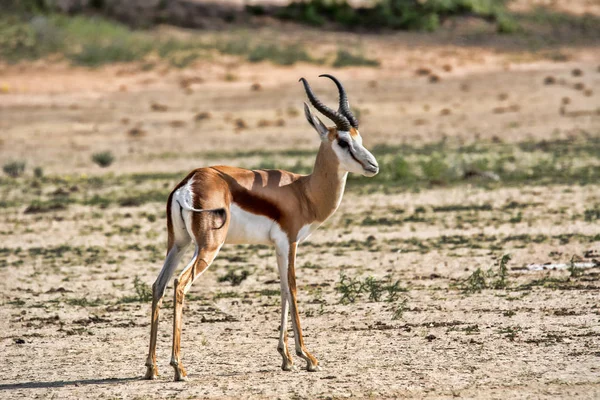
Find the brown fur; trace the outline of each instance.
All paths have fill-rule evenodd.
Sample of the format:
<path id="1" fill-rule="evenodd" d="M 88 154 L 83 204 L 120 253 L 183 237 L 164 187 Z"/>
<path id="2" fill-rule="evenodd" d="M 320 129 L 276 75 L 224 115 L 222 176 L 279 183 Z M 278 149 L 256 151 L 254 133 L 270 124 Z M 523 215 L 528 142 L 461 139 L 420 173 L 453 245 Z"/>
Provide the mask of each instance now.
<path id="1" fill-rule="evenodd" d="M 262 170 L 254 171 L 228 166 L 218 166 L 196 169 L 177 186 L 175 190 L 193 178 L 192 189 L 195 208 L 204 209 L 225 208 L 229 220 L 229 208 L 232 201 L 247 212 L 265 216 L 277 222 L 291 240 L 295 240 L 299 231 L 303 226 L 317 221 L 322 222 L 332 214 L 337 205 L 341 190 L 338 174 L 338 162 L 329 143 L 323 143 L 318 153 L 313 174 L 305 176 L 281 170 Z"/>

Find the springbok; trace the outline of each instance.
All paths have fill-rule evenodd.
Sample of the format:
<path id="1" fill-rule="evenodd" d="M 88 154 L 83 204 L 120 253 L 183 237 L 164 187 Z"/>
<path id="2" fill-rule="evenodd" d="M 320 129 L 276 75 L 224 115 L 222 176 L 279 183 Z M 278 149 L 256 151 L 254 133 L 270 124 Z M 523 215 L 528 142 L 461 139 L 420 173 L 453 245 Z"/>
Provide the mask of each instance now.
<path id="1" fill-rule="evenodd" d="M 290 371 L 293 363 L 287 344 L 287 316 L 291 308 L 296 354 L 307 362 L 307 371 L 319 370 L 317 359 L 305 348 L 297 305 L 295 267 L 297 245 L 303 241 L 336 211 L 342 199 L 348 172 L 358 173 L 370 177 L 378 173 L 378 165 L 374 157 L 363 145 L 358 129 L 358 122 L 350 109 L 346 93 L 341 83 L 332 75 L 320 75 L 332 79 L 339 91 L 339 108 L 336 112 L 317 99 L 307 81 L 301 77 L 308 98 L 315 108 L 335 123 L 335 127 L 327 128 L 319 118 L 311 113 L 309 106 L 304 102 L 305 117 L 319 135 L 321 142 L 312 174 L 301 175 L 283 170 L 249 170 L 226 166 L 215 166 L 193 170 L 171 192 L 167 204 L 168 251 L 164 264 L 152 288 L 153 293 L 149 352 L 146 362 L 146 379 L 154 379 L 158 374 L 156 363 L 156 347 L 159 311 L 166 287 L 187 247 L 193 241 L 195 245 L 194 257 L 174 281 L 174 314 L 172 356 L 170 363 L 175 369 L 175 381 L 186 380 L 186 372 L 181 362 L 180 349 L 183 304 L 185 295 L 193 283 L 212 263 L 223 244 L 271 244 L 275 246 L 281 289 L 281 319 L 278 351 L 283 359 L 282 370 Z"/>

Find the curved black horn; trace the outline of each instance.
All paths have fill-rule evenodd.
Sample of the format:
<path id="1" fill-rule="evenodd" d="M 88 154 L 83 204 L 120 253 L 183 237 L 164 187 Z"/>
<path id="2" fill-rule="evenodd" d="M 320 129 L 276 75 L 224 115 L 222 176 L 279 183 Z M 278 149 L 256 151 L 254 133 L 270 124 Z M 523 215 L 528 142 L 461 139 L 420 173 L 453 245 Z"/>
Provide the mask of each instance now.
<path id="1" fill-rule="evenodd" d="M 331 120 L 335 123 L 338 129 L 345 131 L 350 131 L 351 125 L 347 118 L 342 114 L 324 105 L 321 101 L 317 99 L 310 86 L 304 77 L 299 80 L 303 83 L 307 96 L 314 107 L 325 116 Z"/>
<path id="2" fill-rule="evenodd" d="M 326 77 L 332 80 L 336 85 L 338 89 L 339 93 L 339 108 L 338 112 L 342 113 L 349 121 L 354 128 L 358 128 L 358 121 L 351 111 L 349 104 L 347 95 L 345 90 L 343 86 L 339 80 L 333 76 L 328 74 L 323 74 L 318 77 Z"/>

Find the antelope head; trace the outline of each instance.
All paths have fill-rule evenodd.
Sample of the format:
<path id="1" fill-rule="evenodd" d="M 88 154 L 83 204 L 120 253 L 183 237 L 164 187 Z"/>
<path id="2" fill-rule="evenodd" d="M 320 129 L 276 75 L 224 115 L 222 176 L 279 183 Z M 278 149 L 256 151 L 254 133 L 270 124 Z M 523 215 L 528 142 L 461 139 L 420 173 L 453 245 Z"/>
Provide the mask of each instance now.
<path id="1" fill-rule="evenodd" d="M 335 127 L 328 128 L 318 117 L 312 114 L 308 105 L 304 103 L 305 115 L 309 123 L 317 132 L 321 138 L 322 142 L 329 144 L 338 160 L 341 168 L 346 171 L 371 177 L 377 174 L 379 170 L 378 164 L 375 158 L 362 144 L 362 138 L 358 130 L 358 121 L 350 109 L 347 94 L 342 84 L 332 75 L 324 74 L 319 77 L 327 77 L 335 83 L 339 92 L 339 107 L 337 111 L 326 106 L 316 97 L 306 79 L 300 78 L 311 104 L 322 114 L 335 123 Z"/>

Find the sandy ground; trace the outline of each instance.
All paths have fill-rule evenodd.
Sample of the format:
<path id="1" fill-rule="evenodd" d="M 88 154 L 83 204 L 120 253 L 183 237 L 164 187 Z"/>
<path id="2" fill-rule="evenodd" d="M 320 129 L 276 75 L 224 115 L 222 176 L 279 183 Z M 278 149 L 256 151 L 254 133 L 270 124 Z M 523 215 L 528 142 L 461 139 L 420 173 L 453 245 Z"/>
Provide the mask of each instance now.
<path id="1" fill-rule="evenodd" d="M 298 251 L 299 299 L 307 346 L 321 362 L 322 372 L 281 372 L 277 343 L 279 320 L 279 288 L 273 249 L 226 245 L 210 270 L 193 286 L 184 310 L 182 357 L 191 379 L 185 383 L 171 382 L 170 352 L 173 285 L 168 286 L 159 329 L 158 360 L 160 379 L 142 381 L 149 334 L 149 302 L 135 300 L 134 278 L 151 285 L 161 267 L 166 236 L 162 201 L 122 207 L 73 204 L 66 210 L 37 214 L 24 213 L 27 204 L 61 189 L 86 197 L 88 188 L 71 184 L 83 174 L 108 179 L 136 172 L 174 173 L 218 162 L 252 165 L 254 158 L 236 159 L 235 151 L 260 150 L 316 149 L 318 142 L 300 113 L 304 96 L 297 79 L 305 75 L 325 101 L 335 104 L 335 93 L 329 81 L 316 78 L 324 68 L 308 64 L 285 68 L 266 64 L 250 65 L 225 57 L 182 70 L 163 68 L 143 72 L 137 64 L 90 70 L 45 63 L 1 67 L 0 80 L 0 163 L 23 158 L 30 169 L 41 165 L 48 176 L 61 176 L 31 187 L 32 178 L 3 179 L 0 218 L 0 273 L 0 398 L 326 398 L 600 398 L 600 302 L 597 266 L 572 277 L 569 271 L 526 271 L 527 264 L 599 258 L 598 223 L 584 213 L 600 204 L 600 185 L 482 187 L 471 185 L 369 193 L 349 189 L 337 214 Z M 361 130 L 367 148 L 381 143 L 421 145 L 449 138 L 469 144 L 484 141 L 519 142 L 564 139 L 584 134 L 596 139 L 600 131 L 600 53 L 597 47 L 568 47 L 550 50 L 567 56 L 564 61 L 551 61 L 546 53 L 433 43 L 416 35 L 362 36 L 331 33 L 316 51 L 324 51 L 335 40 L 357 41 L 383 62 L 381 68 L 350 68 L 333 71 L 347 86 L 353 104 L 361 110 Z M 364 295 L 351 304 L 341 304 L 337 287 L 341 272 L 354 278 L 393 276 L 405 290 L 393 302 L 371 301 Z M 475 269 L 494 269 L 500 255 L 510 252 L 509 287 L 467 294 L 460 288 Z M 90 163 L 90 154 L 110 149 L 118 160 L 106 171 Z M 217 280 L 229 270 L 247 269 L 251 275 L 238 286 Z M 130 191 L 136 184 L 133 179 L 89 192 Z M 397 224 L 367 224 L 364 217 L 391 219 L 406 218 Z M 164 190 L 178 181 L 170 175 L 154 184 Z M 301 38 L 309 43 L 318 33 L 308 29 Z M 273 126 L 258 127 L 261 120 L 274 121 Z M 424 67 L 431 71 L 427 77 L 415 73 Z M 197 120 L 197 114 L 210 112 L 210 118 Z M 422 219 L 411 217 L 424 208 Z M 441 78 L 431 84 L 431 73 Z"/>

